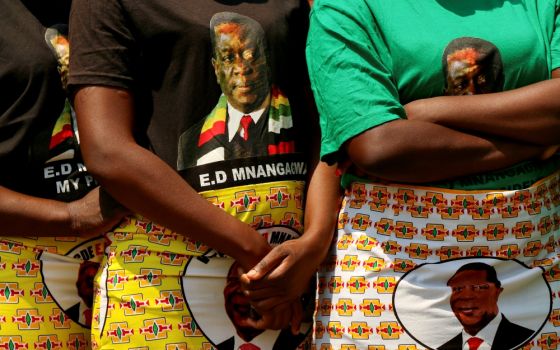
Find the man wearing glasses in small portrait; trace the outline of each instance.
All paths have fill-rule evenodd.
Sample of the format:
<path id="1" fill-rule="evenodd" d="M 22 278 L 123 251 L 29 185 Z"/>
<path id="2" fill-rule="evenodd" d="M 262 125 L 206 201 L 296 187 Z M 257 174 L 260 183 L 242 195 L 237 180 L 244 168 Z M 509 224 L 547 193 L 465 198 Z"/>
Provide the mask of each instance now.
<path id="1" fill-rule="evenodd" d="M 521 346 L 532 337 L 534 331 L 511 322 L 499 311 L 498 299 L 503 290 L 494 267 L 481 262 L 475 262 L 462 265 L 446 283 L 451 288 L 450 307 L 463 328 L 462 332 L 438 348 L 440 350 L 502 350 L 515 349 Z"/>

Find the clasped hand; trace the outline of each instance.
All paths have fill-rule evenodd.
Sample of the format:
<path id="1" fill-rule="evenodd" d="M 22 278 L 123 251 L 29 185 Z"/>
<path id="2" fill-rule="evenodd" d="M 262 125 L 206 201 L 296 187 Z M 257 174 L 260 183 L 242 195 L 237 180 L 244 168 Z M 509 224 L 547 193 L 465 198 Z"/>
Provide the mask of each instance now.
<path id="1" fill-rule="evenodd" d="M 245 325 L 259 329 L 283 329 L 289 326 L 293 334 L 298 334 L 303 318 L 303 309 L 302 296 L 309 291 L 312 282 L 314 288 L 314 276 L 318 262 L 310 256 L 309 244 L 303 235 L 302 238 L 285 242 L 274 248 L 254 267 L 248 272 L 240 275 L 241 288 L 250 301 L 251 305 L 260 316 L 258 319 L 248 318 Z"/>

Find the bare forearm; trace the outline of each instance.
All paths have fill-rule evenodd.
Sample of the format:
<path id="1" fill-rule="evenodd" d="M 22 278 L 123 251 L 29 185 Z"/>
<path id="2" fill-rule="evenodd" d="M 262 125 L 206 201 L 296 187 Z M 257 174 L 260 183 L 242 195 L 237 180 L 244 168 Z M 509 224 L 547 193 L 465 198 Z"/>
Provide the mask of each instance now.
<path id="1" fill-rule="evenodd" d="M 9 236 L 19 235 L 42 236 L 60 235 L 60 236 L 77 234 L 72 226 L 72 221 L 66 203 L 34 197 L 12 191 L 4 187 L 0 187 L 0 221 L 2 224 L 0 235 Z"/>
<path id="2" fill-rule="evenodd" d="M 305 232 L 303 238 L 309 242 L 315 248 L 314 257 L 317 257 L 317 263 L 323 260 L 328 250 L 335 230 L 338 212 L 341 199 L 340 178 L 335 174 L 336 166 L 328 166 L 326 163 L 320 162 L 312 169 L 313 173 L 308 187 L 305 211 Z"/>
<path id="3" fill-rule="evenodd" d="M 99 181 L 107 190 L 113 196 L 133 211 L 141 214 L 175 231 L 183 234 L 193 239 L 201 241 L 214 248 L 235 258 L 240 261 L 252 266 L 266 253 L 266 241 L 247 225 L 214 206 L 199 195 L 180 178 L 175 171 L 170 168 L 150 152 L 134 144 L 123 148 L 121 153 L 106 161 L 111 164 L 118 164 L 122 171 L 109 170 L 105 174 L 103 169 L 97 176 Z"/>
<path id="4" fill-rule="evenodd" d="M 312 174 L 308 192 L 305 217 L 305 231 L 302 237 L 296 240 L 289 240 L 276 247 L 260 262 L 249 272 L 241 277 L 241 281 L 253 306 L 260 312 L 267 312 L 281 304 L 298 300 L 306 290 L 309 282 L 316 272 L 319 265 L 324 259 L 328 251 L 334 233 L 340 198 L 338 177 L 334 175 L 334 167 L 329 167 L 324 163 L 319 163 L 316 167 L 312 167 Z"/>
<path id="5" fill-rule="evenodd" d="M 446 96 L 417 100 L 406 105 L 405 109 L 410 120 L 428 121 L 459 130 L 481 133 L 520 142 L 546 146 L 560 144 L 560 79 L 552 79 L 513 90 L 488 94 L 465 96 Z"/>
<path id="6" fill-rule="evenodd" d="M 336 226 L 338 213 L 342 196 L 342 190 L 340 184 L 340 178 L 336 173 L 336 165 L 329 166 L 325 163 L 320 161 L 321 133 L 319 125 L 319 117 L 312 95 L 312 91 L 306 90 L 311 107 L 309 123 L 305 129 L 310 131 L 309 144 L 310 153 L 308 184 L 306 194 L 305 216 L 304 220 L 305 226 L 304 237 L 312 246 L 314 251 L 314 255 L 319 258 L 318 264 L 324 259 L 330 245 Z"/>
<path id="7" fill-rule="evenodd" d="M 127 92 L 108 88 L 92 87 L 80 90 L 76 96 L 75 103 L 81 135 L 83 155 L 89 170 L 112 196 L 132 211 L 139 213 L 177 232 L 204 243 L 238 260 L 244 268 L 248 269 L 258 262 L 269 250 L 267 242 L 255 231 L 245 224 L 209 203 L 199 195 L 170 167 L 154 154 L 136 144 L 131 132 L 133 123 L 132 96 Z"/>
<path id="8" fill-rule="evenodd" d="M 390 122 L 369 130 L 357 136 L 348 142 L 346 149 L 350 158 L 356 166 L 372 176 L 392 181 L 399 181 L 419 183 L 443 180 L 471 174 L 503 168 L 537 156 L 544 150 L 540 147 L 520 144 L 485 138 L 451 129 L 440 125 L 420 121 L 404 120 L 398 120 Z"/>
<path id="9" fill-rule="evenodd" d="M 0 235 L 63 236 L 72 235 L 70 236 L 94 237 L 106 232 L 118 223 L 128 212 L 118 203 L 99 187 L 95 188 L 79 199 L 68 203 L 21 194 L 0 186 L 0 221 L 2 225 Z"/>

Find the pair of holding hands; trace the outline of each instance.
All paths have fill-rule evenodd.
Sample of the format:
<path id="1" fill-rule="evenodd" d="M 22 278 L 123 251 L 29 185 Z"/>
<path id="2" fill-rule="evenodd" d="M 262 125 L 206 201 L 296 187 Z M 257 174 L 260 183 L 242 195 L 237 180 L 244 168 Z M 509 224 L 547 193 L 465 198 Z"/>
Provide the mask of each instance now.
<path id="1" fill-rule="evenodd" d="M 312 241 L 303 235 L 301 238 L 287 241 L 275 247 L 256 265 L 250 271 L 240 274 L 241 288 L 244 294 L 250 301 L 251 306 L 259 316 L 244 319 L 245 326 L 258 329 L 284 329 L 289 326 L 294 335 L 298 335 L 303 318 L 303 309 L 302 296 L 310 291 L 314 286 L 314 277 L 317 267 L 322 260 L 321 254 L 315 254 Z"/>

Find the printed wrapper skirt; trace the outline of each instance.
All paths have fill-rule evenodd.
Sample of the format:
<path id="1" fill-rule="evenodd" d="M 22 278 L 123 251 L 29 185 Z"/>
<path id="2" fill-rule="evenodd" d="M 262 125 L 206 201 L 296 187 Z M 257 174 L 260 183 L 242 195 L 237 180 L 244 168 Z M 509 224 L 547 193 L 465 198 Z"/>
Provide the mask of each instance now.
<path id="1" fill-rule="evenodd" d="M 560 326 L 559 279 L 560 198 L 559 177 L 558 172 L 521 191 L 462 191 L 356 182 L 346 192 L 338 223 L 338 230 L 329 255 L 319 272 L 314 341 L 314 349 L 374 350 L 461 349 L 467 340 L 462 337 L 463 329 L 478 333 L 485 343 L 478 349 L 557 349 L 560 345 L 558 330 Z"/>
<path id="2" fill-rule="evenodd" d="M 85 350 L 91 347 L 90 323 L 92 318 L 93 280 L 103 255 L 104 241 L 102 237 L 85 240 L 74 237 L 25 237 L 0 237 L 0 349 L 11 350 Z"/>
<path id="3" fill-rule="evenodd" d="M 313 305 L 309 308 L 309 316 L 299 336 L 291 336 L 288 331 L 249 331 L 250 335 L 237 330 L 235 323 L 238 313 L 248 312 L 248 302 L 239 290 L 237 270 L 234 260 L 217 252 L 202 244 L 164 228 L 139 216 L 127 218 L 119 228 L 108 234 L 110 244 L 100 272 L 96 278 L 96 294 L 94 306 L 94 319 L 92 327 L 94 349 L 126 349 L 183 350 L 238 349 L 243 343 L 250 343 L 264 350 L 285 350 L 296 349 L 304 341 L 309 342 L 311 333 Z M 258 230 L 273 245 L 298 237 L 302 232 L 304 181 L 280 181 L 211 191 L 200 193 L 210 202 Z M 212 225 L 212 218 L 208 218 L 208 225 Z"/>

